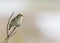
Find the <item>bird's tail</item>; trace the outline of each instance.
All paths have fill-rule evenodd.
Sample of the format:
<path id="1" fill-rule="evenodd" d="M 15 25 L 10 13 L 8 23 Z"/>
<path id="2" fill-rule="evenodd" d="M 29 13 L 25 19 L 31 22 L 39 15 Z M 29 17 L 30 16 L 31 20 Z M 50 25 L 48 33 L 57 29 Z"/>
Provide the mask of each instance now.
<path id="1" fill-rule="evenodd" d="M 12 26 L 10 24 L 9 29 L 10 30 Z"/>

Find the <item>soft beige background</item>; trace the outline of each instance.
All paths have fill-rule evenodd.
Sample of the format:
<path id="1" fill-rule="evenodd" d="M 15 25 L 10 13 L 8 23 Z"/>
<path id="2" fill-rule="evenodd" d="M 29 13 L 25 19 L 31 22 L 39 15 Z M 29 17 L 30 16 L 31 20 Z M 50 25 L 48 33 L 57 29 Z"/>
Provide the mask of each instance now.
<path id="1" fill-rule="evenodd" d="M 36 14 L 37 12 L 45 12 L 45 11 L 55 12 L 55 11 L 60 11 L 60 1 L 59 0 L 10 0 L 8 1 L 8 0 L 0 0 L 0 43 L 3 43 L 4 40 L 6 36 L 6 25 L 10 15 L 11 15 L 12 12 L 14 11 L 17 16 L 18 13 L 22 13 L 24 15 L 24 20 L 23 20 L 23 23 L 21 27 L 17 28 L 17 30 L 16 31 L 18 32 L 13 37 L 10 38 L 10 40 L 8 41 L 8 43 L 57 43 L 55 40 L 48 40 L 43 38 L 43 33 L 39 31 L 39 30 L 35 27 L 35 25 L 33 24 L 34 22 L 33 22 L 34 20 L 33 19 L 35 15 L 38 15 Z M 59 43 L 59 42 L 58 43 Z"/>

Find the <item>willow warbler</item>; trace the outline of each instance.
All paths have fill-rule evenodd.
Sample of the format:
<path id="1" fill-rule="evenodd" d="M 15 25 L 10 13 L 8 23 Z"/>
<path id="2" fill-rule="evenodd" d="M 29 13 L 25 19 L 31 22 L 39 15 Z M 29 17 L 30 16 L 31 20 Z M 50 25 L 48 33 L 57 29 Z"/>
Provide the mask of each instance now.
<path id="1" fill-rule="evenodd" d="M 18 25 L 18 28 L 21 24 L 23 19 L 23 15 L 22 14 L 18 14 L 15 18 L 12 19 L 9 25 L 9 29 L 10 31 L 11 27 L 17 27 Z"/>

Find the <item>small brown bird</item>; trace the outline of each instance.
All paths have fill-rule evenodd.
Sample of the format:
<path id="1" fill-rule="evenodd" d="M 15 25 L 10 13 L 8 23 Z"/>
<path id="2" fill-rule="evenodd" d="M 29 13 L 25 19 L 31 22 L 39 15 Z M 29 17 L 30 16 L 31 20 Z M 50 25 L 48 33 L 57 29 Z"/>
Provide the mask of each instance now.
<path id="1" fill-rule="evenodd" d="M 11 27 L 17 27 L 18 25 L 18 28 L 21 24 L 23 19 L 23 15 L 22 14 L 18 14 L 15 18 L 12 19 L 9 25 L 9 29 L 10 31 Z"/>

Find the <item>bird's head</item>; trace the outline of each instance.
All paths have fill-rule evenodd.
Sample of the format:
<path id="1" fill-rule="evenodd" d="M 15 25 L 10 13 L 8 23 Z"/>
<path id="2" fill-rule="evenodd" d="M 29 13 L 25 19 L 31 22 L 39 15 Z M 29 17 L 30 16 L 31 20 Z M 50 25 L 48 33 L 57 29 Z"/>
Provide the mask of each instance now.
<path id="1" fill-rule="evenodd" d="M 22 14 L 18 14 L 17 17 L 23 17 L 23 15 Z"/>
<path id="2" fill-rule="evenodd" d="M 22 14 L 18 14 L 17 17 L 18 18 L 20 18 L 24 16 Z"/>

